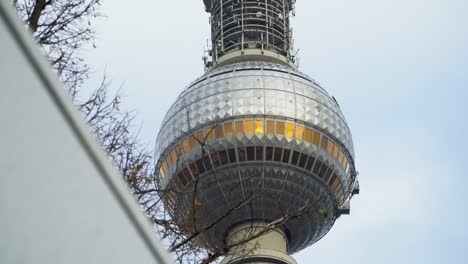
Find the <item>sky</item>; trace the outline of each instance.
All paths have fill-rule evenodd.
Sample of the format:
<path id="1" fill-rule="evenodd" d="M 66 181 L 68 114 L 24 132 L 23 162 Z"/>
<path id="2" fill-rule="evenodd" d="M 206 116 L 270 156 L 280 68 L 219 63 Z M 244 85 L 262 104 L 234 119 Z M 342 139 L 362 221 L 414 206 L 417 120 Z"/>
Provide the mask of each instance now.
<path id="1" fill-rule="evenodd" d="M 351 215 L 340 217 L 328 235 L 314 245 L 292 256 L 300 263 L 358 263 L 362 264 L 413 263 L 468 263 L 468 227 L 468 207 L 465 201 L 464 169 L 468 162 L 467 148 L 468 116 L 468 0 L 329 0 L 323 1 L 297 0 L 296 15 L 292 21 L 296 48 L 300 49 L 300 70 L 313 77 L 338 100 L 350 126 L 355 144 L 356 163 L 362 192 L 351 201 Z M 135 110 L 138 115 L 137 124 L 142 139 L 152 146 L 165 113 L 181 91 L 193 80 L 203 74 L 202 54 L 209 37 L 208 14 L 204 12 L 203 1 L 152 1 L 148 0 L 118 1 L 103 0 L 102 11 L 108 17 L 97 22 L 97 48 L 85 52 L 94 73 L 85 88 L 92 89 L 105 71 L 115 88 L 122 86 L 124 108 Z"/>

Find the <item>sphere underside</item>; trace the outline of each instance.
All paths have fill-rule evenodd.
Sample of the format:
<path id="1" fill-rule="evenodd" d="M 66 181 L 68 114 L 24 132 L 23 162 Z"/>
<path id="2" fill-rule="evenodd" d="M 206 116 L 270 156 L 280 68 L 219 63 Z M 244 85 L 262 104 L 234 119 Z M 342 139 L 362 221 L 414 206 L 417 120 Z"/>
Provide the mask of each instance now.
<path id="1" fill-rule="evenodd" d="M 350 131 L 337 103 L 325 90 L 307 76 L 287 66 L 258 62 L 245 62 L 230 65 L 208 72 L 183 91 L 165 117 L 157 141 L 157 157 L 158 181 L 161 187 L 172 190 L 165 199 L 174 218 L 190 232 L 217 223 L 200 237 L 209 247 L 222 245 L 229 229 L 236 225 L 255 220 L 269 222 L 286 217 L 284 230 L 288 237 L 288 252 L 293 253 L 319 240 L 331 227 L 339 213 L 339 209 L 348 201 L 355 174 L 353 146 Z"/>

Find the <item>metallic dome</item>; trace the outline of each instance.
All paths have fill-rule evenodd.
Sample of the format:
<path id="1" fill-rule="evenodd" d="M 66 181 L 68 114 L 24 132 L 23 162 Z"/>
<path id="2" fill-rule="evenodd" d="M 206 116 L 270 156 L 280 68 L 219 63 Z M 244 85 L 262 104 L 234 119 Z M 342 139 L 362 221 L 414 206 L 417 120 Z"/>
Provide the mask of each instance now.
<path id="1" fill-rule="evenodd" d="M 294 253 L 316 242 L 328 232 L 337 217 L 349 210 L 348 203 L 355 185 L 355 173 L 353 144 L 349 128 L 337 102 L 319 85 L 309 77 L 289 66 L 257 61 L 246 61 L 225 66 L 209 71 L 186 88 L 169 110 L 163 122 L 156 142 L 157 180 L 162 188 L 173 190 L 165 199 L 172 216 L 188 231 L 208 225 L 218 218 L 223 219 L 202 236 L 201 240 L 208 246 L 222 246 L 230 229 L 235 226 L 252 220 L 268 222 L 287 217 L 291 217 L 283 227 L 288 240 L 288 253 Z"/>

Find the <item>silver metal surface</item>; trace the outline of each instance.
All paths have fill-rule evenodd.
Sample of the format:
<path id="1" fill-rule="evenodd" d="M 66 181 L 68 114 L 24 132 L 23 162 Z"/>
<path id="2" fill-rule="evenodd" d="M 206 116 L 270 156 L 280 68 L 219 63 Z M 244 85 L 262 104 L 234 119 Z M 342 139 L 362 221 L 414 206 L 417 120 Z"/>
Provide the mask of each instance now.
<path id="1" fill-rule="evenodd" d="M 291 67 L 258 61 L 249 61 L 228 65 L 208 72 L 183 91 L 166 115 L 157 140 L 156 157 L 159 181 L 162 187 L 177 189 L 180 193 L 169 198 L 169 206 L 173 211 L 174 217 L 182 222 L 195 218 L 201 227 L 222 216 L 245 199 L 253 199 L 250 203 L 223 220 L 203 236 L 202 240 L 210 246 L 222 244 L 229 229 L 237 224 L 254 219 L 265 221 L 273 221 L 285 215 L 292 214 L 305 207 L 310 208 L 284 226 L 289 240 L 289 253 L 293 253 L 314 243 L 326 234 L 347 203 L 355 182 L 354 151 L 350 131 L 339 106 L 328 93 L 313 80 Z M 295 130 L 306 129 L 320 135 L 320 143 L 307 141 L 301 137 L 265 133 L 239 133 L 233 128 L 233 135 L 227 136 L 227 126 L 236 127 L 238 122 L 257 122 L 289 123 Z M 210 131 L 221 124 L 223 136 L 208 141 Z M 198 134 L 200 142 L 183 151 L 185 141 Z M 269 149 L 273 152 L 277 150 L 281 158 L 267 158 Z M 234 158 L 223 162 L 226 151 L 232 151 Z M 192 210 L 193 201 L 200 201 L 197 210 Z M 255 148 L 256 154 L 246 158 Z M 305 158 L 302 163 L 297 161 L 297 157 Z M 328 142 L 331 150 L 322 144 Z M 194 199 L 195 184 L 197 191 Z"/>

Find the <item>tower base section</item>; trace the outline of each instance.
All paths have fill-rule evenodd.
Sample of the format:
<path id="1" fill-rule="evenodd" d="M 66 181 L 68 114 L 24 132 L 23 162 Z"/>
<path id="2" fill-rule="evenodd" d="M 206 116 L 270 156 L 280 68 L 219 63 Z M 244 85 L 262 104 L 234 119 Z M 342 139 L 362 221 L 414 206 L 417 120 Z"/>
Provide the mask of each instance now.
<path id="1" fill-rule="evenodd" d="M 228 247 L 231 247 L 230 252 L 226 258 L 220 264 L 297 264 L 295 260 L 287 254 L 287 239 L 283 231 L 279 229 L 269 229 L 268 225 L 264 223 L 249 223 L 238 226 L 230 231 L 227 240 Z"/>

